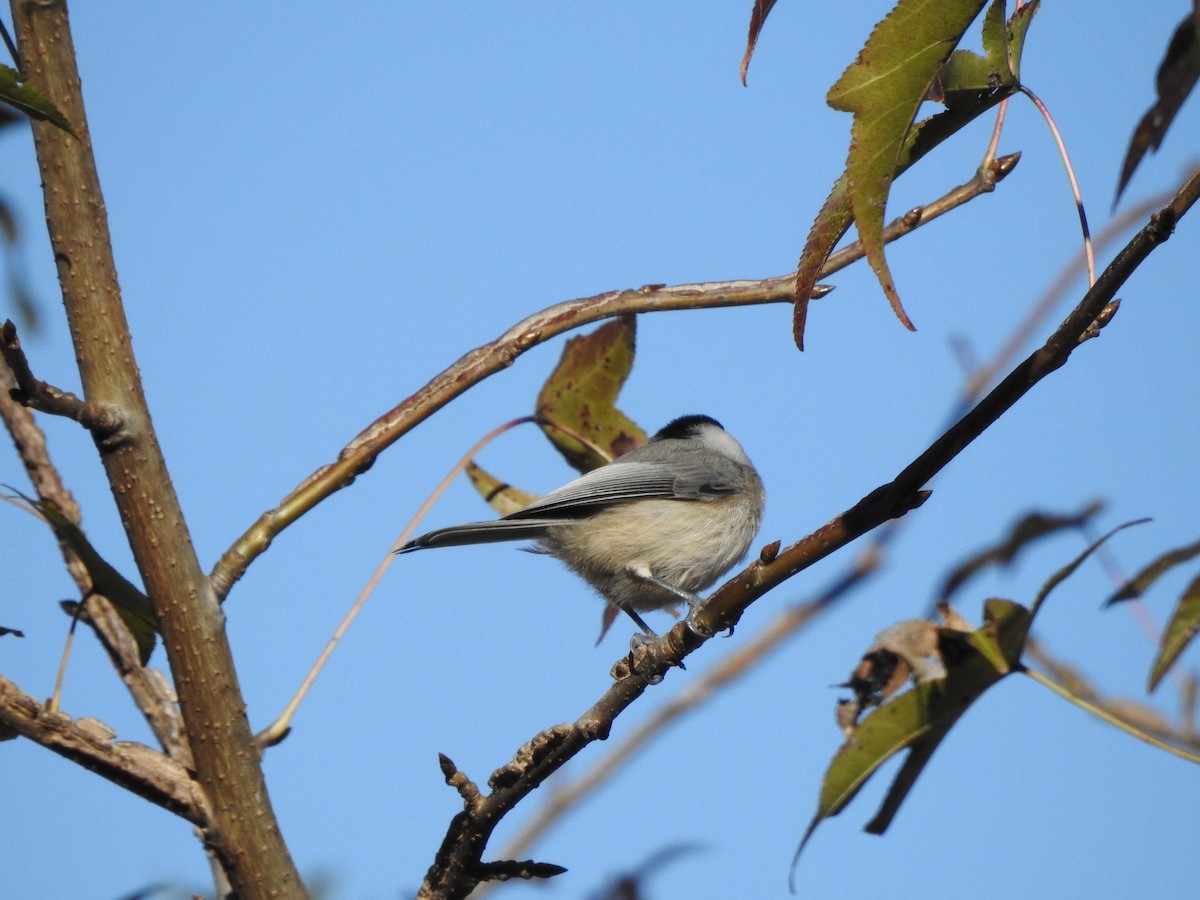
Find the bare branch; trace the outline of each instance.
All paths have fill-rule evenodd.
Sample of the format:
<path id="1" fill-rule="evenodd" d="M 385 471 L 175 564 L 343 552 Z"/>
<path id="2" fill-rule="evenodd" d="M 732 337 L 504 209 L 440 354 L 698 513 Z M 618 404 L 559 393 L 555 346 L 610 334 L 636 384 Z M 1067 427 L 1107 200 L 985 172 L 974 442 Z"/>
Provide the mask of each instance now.
<path id="1" fill-rule="evenodd" d="M 266 512 L 223 554 L 209 576 L 218 598 L 224 599 L 235 583 L 278 534 L 328 496 L 352 483 L 358 475 L 368 470 L 382 451 L 463 392 L 512 364 L 522 353 L 563 333 L 603 319 L 629 314 L 795 302 L 796 277 L 794 273 L 760 280 L 716 282 L 672 286 L 650 285 L 634 290 L 619 290 L 559 303 L 522 320 L 492 342 L 472 350 L 407 399 L 372 423 L 340 452 L 337 461 L 318 469 L 284 498 L 277 507 Z M 1015 166 L 1019 153 L 994 161 L 990 167 L 981 168 L 973 179 L 932 203 L 908 212 L 885 229 L 885 243 L 896 239 L 980 195 L 991 191 Z M 822 278 L 864 256 L 861 245 L 856 243 L 832 255 L 822 272 Z M 817 286 L 813 298 L 829 293 L 829 287 Z"/>
<path id="2" fill-rule="evenodd" d="M 818 615 L 843 598 L 877 570 L 881 560 L 881 550 L 872 544 L 860 555 L 851 569 L 816 599 L 784 609 L 746 644 L 722 658 L 716 665 L 643 722 L 617 744 L 591 769 L 571 784 L 559 785 L 536 815 L 500 853 L 501 858 L 512 858 L 525 854 L 551 825 L 605 783 L 629 760 L 661 732 L 683 716 L 699 707 L 726 685 L 746 675 L 769 658 L 771 653 L 814 621 Z M 477 895 L 484 893 L 487 887 L 481 887 Z"/>
<path id="3" fill-rule="evenodd" d="M 202 827 L 208 827 L 209 815 L 202 796 L 186 769 L 170 757 L 137 743 L 112 741 L 112 731 L 93 720 L 74 720 L 65 714 L 48 712 L 37 700 L 22 692 L 10 681 L 0 675 L 0 725 L 79 764 L 141 797 Z"/>
<path id="4" fill-rule="evenodd" d="M 107 437 L 120 431 L 123 425 L 120 409 L 87 403 L 71 393 L 54 387 L 34 377 L 19 340 L 14 323 L 7 319 L 0 328 L 0 351 L 16 383 L 16 388 L 9 391 L 12 398 L 21 404 L 49 414 L 62 416 L 79 422 L 99 437 Z"/>

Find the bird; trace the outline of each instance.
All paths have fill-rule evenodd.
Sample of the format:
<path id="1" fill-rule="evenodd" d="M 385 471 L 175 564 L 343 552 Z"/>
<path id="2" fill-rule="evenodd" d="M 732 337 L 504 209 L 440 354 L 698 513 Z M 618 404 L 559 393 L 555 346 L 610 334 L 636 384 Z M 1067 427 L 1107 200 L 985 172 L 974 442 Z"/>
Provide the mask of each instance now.
<path id="1" fill-rule="evenodd" d="M 744 557 L 760 527 L 765 506 L 765 492 L 761 478 L 740 444 L 713 417 L 687 414 L 671 421 L 643 444 L 502 518 L 435 529 L 408 542 L 396 552 L 400 555 L 424 549 L 518 540 L 534 540 L 531 550 L 558 558 L 613 606 L 625 612 L 648 637 L 656 635 L 638 613 L 687 603 L 690 623 L 703 602 L 697 592 L 706 589 Z"/>

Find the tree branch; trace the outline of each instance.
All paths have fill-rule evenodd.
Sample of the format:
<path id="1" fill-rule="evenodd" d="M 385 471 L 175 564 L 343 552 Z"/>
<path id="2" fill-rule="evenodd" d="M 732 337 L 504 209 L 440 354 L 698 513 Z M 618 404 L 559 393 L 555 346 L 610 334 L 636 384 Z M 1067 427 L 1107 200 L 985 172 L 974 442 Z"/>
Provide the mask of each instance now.
<path id="1" fill-rule="evenodd" d="M 118 433 L 124 425 L 119 408 L 87 403 L 71 393 L 52 386 L 34 377 L 19 340 L 14 323 L 7 319 L 0 327 L 0 352 L 16 383 L 16 387 L 9 390 L 10 397 L 20 404 L 46 413 L 73 419 L 88 428 L 99 440 Z"/>
<path id="2" fill-rule="evenodd" d="M 0 675 L 0 725 L 75 762 L 139 796 L 201 827 L 208 827 L 210 818 L 202 795 L 183 766 L 164 754 L 138 743 L 112 741 L 113 733 L 95 720 L 74 720 L 65 714 L 48 712 L 36 699 L 20 691 L 12 682 Z"/>
<path id="3" fill-rule="evenodd" d="M 173 691 L 159 671 L 141 666 L 137 648 L 131 634 L 112 605 L 95 594 L 91 578 L 86 568 L 67 542 L 60 537 L 58 543 L 69 573 L 77 586 L 86 608 L 85 619 L 93 628 L 136 704 L 164 749 L 186 766 L 191 766 L 190 751 L 187 747 Z M 29 409 L 17 402 L 9 392 L 15 385 L 14 377 L 8 368 L 0 367 L 0 416 L 12 438 L 30 481 L 39 499 L 54 505 L 68 521 L 78 526 L 82 523 L 79 507 L 64 485 L 49 455 L 44 435 Z"/>
<path id="4" fill-rule="evenodd" d="M 1178 219 L 1200 198 L 1200 175 L 1198 171 L 1126 246 L 1048 340 L 888 484 L 879 487 L 837 518 L 777 555 L 771 546 L 758 560 L 722 586 L 694 616 L 700 629 L 713 635 L 734 626 L 751 603 L 787 579 L 883 523 L 921 504 L 929 495 L 922 487 L 1039 381 L 1063 365 L 1134 270 L 1170 236 Z M 481 858 L 494 828 L 509 810 L 591 742 L 606 739 L 617 716 L 685 657 L 708 641 L 682 621 L 657 641 L 639 648 L 613 666 L 614 685 L 572 725 L 557 725 L 537 735 L 489 779 L 490 793 L 477 799 L 451 821 L 448 832 L 421 889 L 420 897 L 465 897 L 482 879 Z"/>
<path id="5" fill-rule="evenodd" d="M 500 853 L 501 858 L 514 858 L 525 854 L 554 822 L 600 787 L 651 740 L 670 725 L 708 700 L 720 689 L 746 675 L 771 656 L 772 652 L 814 621 L 817 616 L 845 597 L 876 571 L 881 561 L 882 549 L 872 545 L 863 552 L 848 571 L 815 599 L 790 606 L 779 613 L 743 646 L 723 657 L 713 667 L 638 725 L 589 770 L 570 784 L 557 786 L 544 805 Z M 475 896 L 481 896 L 487 888 L 481 885 Z"/>
<path id="6" fill-rule="evenodd" d="M 408 398 L 371 424 L 340 452 L 337 461 L 318 469 L 284 498 L 277 507 L 266 512 L 223 554 L 209 576 L 215 592 L 222 601 L 255 558 L 262 554 L 277 535 L 328 496 L 349 485 L 372 465 L 383 450 L 466 390 L 511 365 L 522 353 L 567 331 L 608 318 L 629 314 L 795 302 L 796 274 L 763 279 L 705 283 L 672 286 L 650 285 L 634 290 L 618 290 L 560 303 L 525 318 L 492 342 L 472 350 Z M 932 203 L 912 209 L 885 229 L 884 242 L 895 240 L 964 203 L 991 191 L 1015 166 L 1019 153 L 996 160 L 990 168 L 980 170 L 973 179 Z M 864 256 L 861 244 L 856 243 L 831 256 L 822 272 L 822 278 Z M 818 286 L 812 297 L 822 297 L 830 288 Z"/>
<path id="7" fill-rule="evenodd" d="M 235 892 L 240 898 L 304 896 L 304 889 L 280 833 L 271 805 L 242 699 L 220 608 L 199 563 L 150 418 L 121 300 L 101 188 L 93 157 L 66 6 L 63 2 L 35 3 L 11 0 L 13 23 L 25 71 L 71 124 L 75 137 L 47 122 L 33 121 L 32 127 L 45 200 L 47 226 L 83 386 L 84 407 L 117 411 L 117 431 L 94 435 L 144 585 L 159 620 L 195 764 L 196 778 L 214 814 L 207 836 Z"/>

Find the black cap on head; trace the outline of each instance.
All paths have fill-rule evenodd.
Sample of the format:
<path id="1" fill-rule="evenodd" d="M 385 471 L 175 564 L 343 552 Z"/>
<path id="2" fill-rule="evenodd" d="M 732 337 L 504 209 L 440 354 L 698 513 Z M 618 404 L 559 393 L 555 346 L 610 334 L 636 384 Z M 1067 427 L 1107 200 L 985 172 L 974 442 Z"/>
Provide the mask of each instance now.
<path id="1" fill-rule="evenodd" d="M 653 436 L 652 440 L 673 439 L 684 439 L 694 436 L 701 425 L 712 425 L 722 429 L 721 423 L 706 415 L 687 415 L 676 418 L 663 427 Z"/>

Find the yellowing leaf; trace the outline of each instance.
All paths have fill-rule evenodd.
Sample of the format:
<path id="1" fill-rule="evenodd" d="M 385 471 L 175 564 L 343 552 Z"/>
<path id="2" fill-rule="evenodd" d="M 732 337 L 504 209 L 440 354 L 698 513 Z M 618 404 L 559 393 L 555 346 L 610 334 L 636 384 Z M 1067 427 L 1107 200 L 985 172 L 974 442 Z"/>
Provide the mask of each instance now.
<path id="1" fill-rule="evenodd" d="M 1162 554 L 1141 570 L 1131 579 L 1125 582 L 1106 602 L 1105 606 L 1140 597 L 1159 578 L 1173 568 L 1200 555 L 1200 541 L 1178 548 Z"/>
<path id="2" fill-rule="evenodd" d="M 878 768 L 895 754 L 907 749 L 909 753 L 880 809 L 866 830 L 879 834 L 884 832 L 931 756 L 957 719 L 990 687 L 1007 675 L 972 646 L 980 641 L 1005 650 L 1009 673 L 1019 667 L 1019 657 L 1032 617 L 1028 609 L 1009 601 L 993 600 L 986 604 L 987 625 L 966 636 L 943 630 L 944 640 L 960 644 L 956 653 L 942 653 L 947 662 L 947 676 L 941 680 L 920 683 L 872 711 L 836 753 L 827 770 L 820 793 L 818 810 L 801 840 L 793 862 L 793 870 L 805 845 L 821 822 L 841 812 Z"/>
<path id="3" fill-rule="evenodd" d="M 854 113 L 851 144 L 845 173 L 836 183 L 812 227 L 798 266 L 793 337 L 802 350 L 808 299 L 828 257 L 853 220 L 869 259 L 900 321 L 912 329 L 884 260 L 882 234 L 885 208 L 892 181 L 935 146 L 1014 92 L 1018 86 L 1019 59 L 1036 1 L 1016 12 L 1005 25 L 1003 0 L 994 0 L 983 23 L 984 56 L 966 51 L 951 52 L 982 5 L 984 0 L 902 0 L 873 32 L 862 52 L 829 92 L 828 103 L 835 108 Z M 925 98 L 947 103 L 947 111 L 913 124 L 918 107 Z"/>
<path id="4" fill-rule="evenodd" d="M 750 22 L 747 45 L 741 65 L 740 75 L 742 83 L 746 84 L 748 67 L 756 45 L 759 35 L 767 17 L 775 4 L 776 0 L 755 0 Z"/>
<path id="5" fill-rule="evenodd" d="M 565 345 L 561 359 L 539 394 L 536 407 L 537 416 L 550 424 L 542 424 L 543 431 L 571 466 L 581 472 L 587 472 L 646 442 L 646 433 L 615 407 L 616 399 L 633 365 L 637 318 L 628 315 L 617 318 L 588 334 L 572 338 Z M 601 453 L 553 425 L 569 429 L 600 449 Z"/>
<path id="6" fill-rule="evenodd" d="M 472 461 L 466 466 L 466 474 L 477 491 L 499 516 L 503 516 L 522 509 L 537 498 L 536 494 L 515 487 L 495 477 Z"/>
<path id="7" fill-rule="evenodd" d="M 973 554 L 955 567 L 945 579 L 936 596 L 943 600 L 948 600 L 973 576 L 988 566 L 1008 566 L 1024 548 L 1044 537 L 1056 534 L 1065 529 L 1083 528 L 1103 509 L 1103 504 L 1094 500 L 1078 513 L 1069 515 L 1049 514 L 1037 511 L 1026 514 L 1011 529 L 1007 536 L 997 544 Z"/>
<path id="8" fill-rule="evenodd" d="M 1118 200 L 1146 152 L 1157 150 L 1180 109 L 1200 77 L 1200 44 L 1194 12 L 1189 11 L 1176 28 L 1157 73 L 1156 82 L 1157 99 L 1136 126 L 1124 160 L 1114 203 Z"/>

